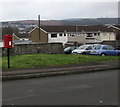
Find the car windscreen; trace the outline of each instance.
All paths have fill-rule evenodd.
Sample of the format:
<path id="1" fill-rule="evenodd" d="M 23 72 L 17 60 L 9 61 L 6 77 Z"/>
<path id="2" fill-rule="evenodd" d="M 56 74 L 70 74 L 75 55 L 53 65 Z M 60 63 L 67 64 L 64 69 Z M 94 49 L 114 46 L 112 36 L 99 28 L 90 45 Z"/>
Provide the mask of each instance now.
<path id="1" fill-rule="evenodd" d="M 78 47 L 78 49 L 85 49 L 89 46 L 85 45 L 81 45 L 83 46 Z"/>
<path id="2" fill-rule="evenodd" d="M 63 50 L 66 51 L 67 51 L 71 49 L 71 47 L 68 47 Z"/>
<path id="3" fill-rule="evenodd" d="M 100 45 L 96 45 L 96 47 L 95 45 L 93 49 L 96 50 L 98 50 L 102 47 Z"/>

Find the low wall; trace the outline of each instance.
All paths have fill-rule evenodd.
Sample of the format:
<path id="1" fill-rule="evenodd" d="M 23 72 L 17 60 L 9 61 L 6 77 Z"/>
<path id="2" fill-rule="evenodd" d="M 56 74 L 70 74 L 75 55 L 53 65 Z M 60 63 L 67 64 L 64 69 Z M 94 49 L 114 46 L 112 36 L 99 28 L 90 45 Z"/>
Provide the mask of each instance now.
<path id="1" fill-rule="evenodd" d="M 115 47 L 116 49 L 119 44 L 120 46 L 120 41 L 103 41 L 102 44 L 107 45 L 111 45 Z"/>
<path id="2" fill-rule="evenodd" d="M 63 52 L 63 48 L 62 43 L 40 43 L 38 44 L 24 44 L 16 45 L 12 48 L 10 50 L 10 55 L 17 55 L 32 54 L 39 54 L 37 53 L 46 54 L 62 54 Z M 2 56 L 7 56 L 7 49 L 6 48 L 2 48 Z"/>

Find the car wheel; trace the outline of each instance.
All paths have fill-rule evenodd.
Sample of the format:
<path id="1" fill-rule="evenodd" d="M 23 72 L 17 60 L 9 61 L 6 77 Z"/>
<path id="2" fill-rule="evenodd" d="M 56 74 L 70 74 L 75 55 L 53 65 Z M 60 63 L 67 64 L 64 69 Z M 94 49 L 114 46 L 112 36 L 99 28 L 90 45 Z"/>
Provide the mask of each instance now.
<path id="1" fill-rule="evenodd" d="M 117 55 L 120 56 L 120 53 Z"/>
<path id="2" fill-rule="evenodd" d="M 102 53 L 101 56 L 106 56 L 106 54 Z"/>
<path id="3" fill-rule="evenodd" d="M 84 55 L 86 55 L 86 52 L 81 53 Z"/>

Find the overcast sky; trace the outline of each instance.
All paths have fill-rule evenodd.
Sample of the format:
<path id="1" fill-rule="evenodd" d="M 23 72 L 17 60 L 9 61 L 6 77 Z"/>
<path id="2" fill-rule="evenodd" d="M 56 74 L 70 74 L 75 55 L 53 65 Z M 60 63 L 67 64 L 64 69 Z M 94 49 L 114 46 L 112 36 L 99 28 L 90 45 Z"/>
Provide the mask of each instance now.
<path id="1" fill-rule="evenodd" d="M 118 17 L 118 0 L 100 0 L 96 1 L 92 0 L 55 0 L 1 0 L 0 3 L 0 17 L 1 21 L 6 21 L 23 20 L 37 20 L 38 13 L 40 16 L 41 14 L 41 19 L 44 20 L 49 20 L 53 19 L 57 20 L 61 19 L 78 18 L 104 18 L 109 17 L 113 18 Z M 83 1 L 85 2 L 82 2 Z"/>

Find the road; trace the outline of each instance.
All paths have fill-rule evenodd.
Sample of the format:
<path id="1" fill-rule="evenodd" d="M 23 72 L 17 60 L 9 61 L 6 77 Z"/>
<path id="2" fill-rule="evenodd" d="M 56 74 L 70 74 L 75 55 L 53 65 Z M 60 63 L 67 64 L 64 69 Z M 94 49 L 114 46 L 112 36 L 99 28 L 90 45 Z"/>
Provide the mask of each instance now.
<path id="1" fill-rule="evenodd" d="M 118 103 L 118 70 L 114 70 L 110 71 L 106 71 L 90 73 L 78 74 L 64 75 L 60 76 L 56 76 L 32 79 L 20 80 L 8 81 L 4 81 L 3 84 L 3 105 L 117 105 Z"/>

